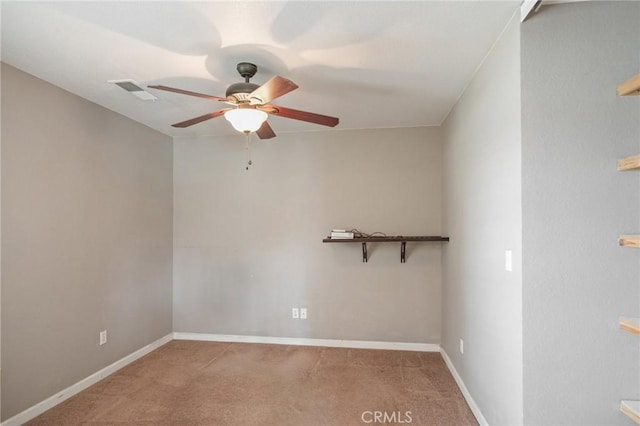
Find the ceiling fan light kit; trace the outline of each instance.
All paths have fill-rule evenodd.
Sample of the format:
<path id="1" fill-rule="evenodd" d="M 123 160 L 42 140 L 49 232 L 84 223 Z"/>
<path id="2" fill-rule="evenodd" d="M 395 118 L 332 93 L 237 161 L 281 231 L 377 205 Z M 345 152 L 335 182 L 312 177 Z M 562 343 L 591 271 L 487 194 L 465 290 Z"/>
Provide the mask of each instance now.
<path id="1" fill-rule="evenodd" d="M 257 131 L 267 119 L 268 115 L 263 111 L 257 109 L 245 108 L 240 108 L 236 109 L 232 109 L 224 113 L 225 118 L 231 123 L 235 130 L 245 133 L 248 133 Z"/>

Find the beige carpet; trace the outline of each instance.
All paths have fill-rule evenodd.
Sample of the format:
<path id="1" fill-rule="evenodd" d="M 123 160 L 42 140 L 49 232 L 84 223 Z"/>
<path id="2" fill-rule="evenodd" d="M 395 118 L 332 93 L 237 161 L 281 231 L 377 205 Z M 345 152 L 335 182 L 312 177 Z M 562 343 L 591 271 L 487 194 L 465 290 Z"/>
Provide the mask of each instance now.
<path id="1" fill-rule="evenodd" d="M 477 424 L 439 353 L 431 353 L 252 344 L 172 341 L 36 418 L 28 425 L 127 424 L 170 425 L 351 425 L 374 424 L 450 425 L 460 426 Z"/>

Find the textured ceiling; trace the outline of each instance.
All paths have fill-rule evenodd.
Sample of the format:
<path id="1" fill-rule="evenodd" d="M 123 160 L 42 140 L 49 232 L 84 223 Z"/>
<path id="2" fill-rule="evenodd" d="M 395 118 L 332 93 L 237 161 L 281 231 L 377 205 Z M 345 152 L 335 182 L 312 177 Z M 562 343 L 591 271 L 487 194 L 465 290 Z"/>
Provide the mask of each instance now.
<path id="1" fill-rule="evenodd" d="M 223 96 L 228 85 L 242 80 L 235 70 L 236 63 L 244 61 L 258 64 L 258 72 L 251 82 L 262 84 L 276 74 L 292 79 L 300 88 L 276 100 L 278 105 L 339 117 L 341 129 L 440 125 L 519 5 L 519 1 L 305 2 L 1 2 L 2 19 L 2 61 L 171 136 L 227 135 L 235 133 L 226 119 L 218 118 L 184 129 L 175 129 L 169 125 L 222 108 L 218 102 L 149 89 L 159 100 L 141 101 L 106 80 L 133 79 L 144 85 L 159 84 Z M 276 133 L 327 129 L 318 125 L 271 116 L 269 120 Z"/>

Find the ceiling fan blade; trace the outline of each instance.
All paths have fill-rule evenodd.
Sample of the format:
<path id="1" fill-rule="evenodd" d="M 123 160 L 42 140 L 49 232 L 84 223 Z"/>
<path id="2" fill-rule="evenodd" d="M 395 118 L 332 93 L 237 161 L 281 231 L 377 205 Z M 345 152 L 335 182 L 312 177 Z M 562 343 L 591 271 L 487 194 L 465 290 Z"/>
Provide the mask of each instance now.
<path id="1" fill-rule="evenodd" d="M 260 128 L 256 131 L 256 133 L 260 139 L 268 139 L 272 138 L 276 136 L 273 130 L 269 124 L 268 121 L 264 121 Z"/>
<path id="2" fill-rule="evenodd" d="M 222 116 L 226 112 L 233 108 L 227 108 L 216 111 L 178 123 L 172 124 L 172 127 L 181 128 L 185 128 L 204 121 Z"/>
<path id="3" fill-rule="evenodd" d="M 339 122 L 339 118 L 308 112 L 287 108 L 270 104 L 260 108 L 269 114 L 304 121 L 331 127 L 335 127 Z"/>
<path id="4" fill-rule="evenodd" d="M 171 87 L 160 85 L 152 85 L 147 87 L 151 88 L 166 91 L 192 96 L 218 101 L 227 101 L 227 98 L 224 98 L 216 96 L 199 93 Z"/>
<path id="5" fill-rule="evenodd" d="M 290 80 L 279 76 L 275 76 L 252 92 L 249 96 L 250 99 L 256 99 L 262 104 L 266 103 L 298 88 L 298 86 Z"/>

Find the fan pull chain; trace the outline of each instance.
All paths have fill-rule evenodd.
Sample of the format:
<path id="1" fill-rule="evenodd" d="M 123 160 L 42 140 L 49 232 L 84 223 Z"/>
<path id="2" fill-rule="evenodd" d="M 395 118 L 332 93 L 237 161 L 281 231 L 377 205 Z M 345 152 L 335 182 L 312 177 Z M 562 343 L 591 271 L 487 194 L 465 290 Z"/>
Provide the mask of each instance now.
<path id="1" fill-rule="evenodd" d="M 250 144 L 250 132 L 246 131 L 248 132 L 245 132 L 246 138 L 246 144 L 245 148 L 246 154 L 246 165 L 245 169 L 247 170 L 250 168 L 248 167 L 252 165 L 251 155 Z"/>

